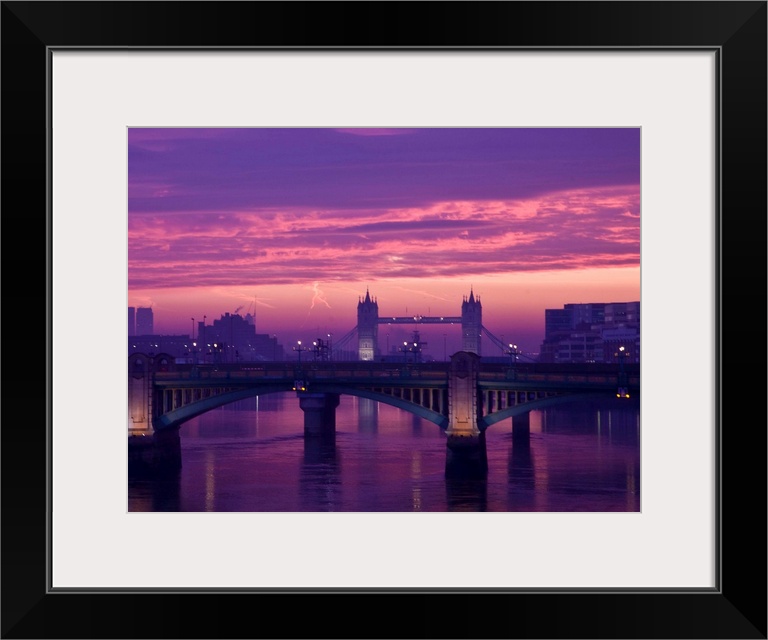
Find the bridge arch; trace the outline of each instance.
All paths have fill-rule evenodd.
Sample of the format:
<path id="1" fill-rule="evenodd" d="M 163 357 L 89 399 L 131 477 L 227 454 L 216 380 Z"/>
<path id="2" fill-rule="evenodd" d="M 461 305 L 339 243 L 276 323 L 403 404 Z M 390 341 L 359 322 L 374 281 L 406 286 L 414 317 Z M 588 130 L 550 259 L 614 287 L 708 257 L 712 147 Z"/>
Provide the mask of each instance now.
<path id="1" fill-rule="evenodd" d="M 286 384 L 285 388 L 265 387 L 257 387 L 230 391 L 201 399 L 155 417 L 153 424 L 155 430 L 165 430 L 179 427 L 184 423 L 209 411 L 240 400 L 267 394 L 289 392 L 293 389 Z"/>
<path id="2" fill-rule="evenodd" d="M 529 401 L 494 412 L 485 416 L 480 421 L 479 428 L 482 432 L 494 424 L 506 419 L 526 413 L 533 410 L 538 410 L 575 402 L 613 400 L 613 398 L 604 392 L 597 392 L 593 393 L 566 394 L 547 397 Z"/>
<path id="3" fill-rule="evenodd" d="M 234 390 L 204 398 L 165 413 L 155 418 L 153 424 L 155 430 L 165 430 L 179 427 L 184 423 L 209 411 L 237 401 L 271 393 L 282 393 L 292 391 L 292 387 L 286 384 L 284 388 L 266 387 L 257 387 Z M 311 393 L 332 393 L 355 396 L 369 399 L 396 407 L 414 414 L 437 425 L 442 429 L 446 429 L 448 421 L 447 417 L 439 413 L 406 400 L 380 393 L 338 385 L 313 385 Z"/>
<path id="4" fill-rule="evenodd" d="M 421 418 L 434 423 L 442 429 L 447 428 L 448 418 L 442 414 L 417 404 L 413 402 L 385 394 L 362 389 L 351 388 L 341 385 L 314 384 L 312 388 L 313 392 L 322 393 L 334 393 L 365 398 L 393 406 L 414 414 Z"/>
<path id="5" fill-rule="evenodd" d="M 293 391 L 292 387 L 286 384 L 282 387 L 254 387 L 229 391 L 201 399 L 155 417 L 153 424 L 155 431 L 176 428 L 184 423 L 209 411 L 243 399 L 274 393 L 283 393 Z M 341 385 L 315 384 L 312 388 L 312 393 L 332 393 L 360 397 L 387 404 L 416 415 L 435 424 L 445 431 L 448 424 L 448 417 L 435 411 L 401 398 L 364 389 L 359 389 Z M 548 397 L 532 400 L 503 409 L 484 416 L 478 422 L 478 428 L 482 431 L 497 423 L 529 412 L 575 402 L 605 400 L 607 395 L 603 392 L 588 394 L 568 394 Z"/>

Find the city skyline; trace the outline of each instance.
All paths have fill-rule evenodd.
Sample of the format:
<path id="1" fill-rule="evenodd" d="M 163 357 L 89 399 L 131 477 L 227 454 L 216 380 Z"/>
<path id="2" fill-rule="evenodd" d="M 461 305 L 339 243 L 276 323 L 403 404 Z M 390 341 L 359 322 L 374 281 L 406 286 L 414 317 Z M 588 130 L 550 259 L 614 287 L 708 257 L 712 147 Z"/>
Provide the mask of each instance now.
<path id="1" fill-rule="evenodd" d="M 189 334 L 191 319 L 212 321 L 227 313 L 253 314 L 257 332 L 276 333 L 287 347 L 295 339 L 311 339 L 319 332 L 341 335 L 356 326 L 356 301 L 368 291 L 379 300 L 380 315 L 458 315 L 463 297 L 472 291 L 483 300 L 483 325 L 529 352 L 537 351 L 544 334 L 544 309 L 582 302 L 625 302 L 640 299 L 640 134 L 637 128 L 505 129 L 141 129 L 129 129 L 129 306 L 154 308 L 155 333 Z M 445 337 L 454 349 L 461 339 L 460 329 Z"/>

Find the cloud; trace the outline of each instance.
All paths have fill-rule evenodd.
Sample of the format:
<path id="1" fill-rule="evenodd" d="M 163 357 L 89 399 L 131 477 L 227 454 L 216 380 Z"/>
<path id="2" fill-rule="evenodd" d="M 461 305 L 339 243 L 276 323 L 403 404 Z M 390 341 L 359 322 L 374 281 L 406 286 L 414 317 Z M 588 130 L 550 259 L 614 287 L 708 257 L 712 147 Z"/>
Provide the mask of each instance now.
<path id="1" fill-rule="evenodd" d="M 447 206 L 439 202 L 424 210 L 410 209 L 365 212 L 359 217 L 351 217 L 346 211 L 268 212 L 263 218 L 255 211 L 227 215 L 225 224 L 218 213 L 194 214 L 186 225 L 178 218 L 142 216 L 131 221 L 129 232 L 130 286 L 171 287 L 192 283 L 202 286 L 235 285 L 257 281 L 264 284 L 311 282 L 340 282 L 350 278 L 445 277 L 472 274 L 498 274 L 543 270 L 638 265 L 640 257 L 639 216 L 639 188 L 631 186 L 550 194 L 537 200 L 510 202 L 453 202 L 451 217 L 441 217 Z M 312 303 L 325 302 L 321 291 Z"/>
<path id="2" fill-rule="evenodd" d="M 524 200 L 554 192 L 640 183 L 639 129 L 415 128 L 355 128 L 338 130 L 322 128 L 252 128 L 167 129 L 129 129 L 129 209 L 132 215 L 163 213 L 281 209 L 399 209 L 428 206 L 437 203 Z M 149 187 L 156 183 L 172 186 L 168 193 L 158 192 Z"/>
<path id="3" fill-rule="evenodd" d="M 238 287 L 274 284 L 341 283 L 356 279 L 427 277 L 433 278 L 640 265 L 640 228 L 639 133 L 633 129 L 356 129 L 162 129 L 129 130 L 129 287 L 152 289 L 187 287 Z"/>

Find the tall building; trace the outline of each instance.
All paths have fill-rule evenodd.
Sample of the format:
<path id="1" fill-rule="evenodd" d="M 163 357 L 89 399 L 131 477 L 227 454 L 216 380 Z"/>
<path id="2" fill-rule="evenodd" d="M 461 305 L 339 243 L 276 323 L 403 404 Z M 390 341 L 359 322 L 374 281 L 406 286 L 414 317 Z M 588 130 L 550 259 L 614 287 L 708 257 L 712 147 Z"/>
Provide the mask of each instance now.
<path id="1" fill-rule="evenodd" d="M 365 299 L 359 299 L 357 311 L 358 353 L 359 360 L 364 361 L 373 361 L 377 355 L 378 349 L 378 305 L 376 300 L 371 298 L 367 289 Z"/>
<path id="2" fill-rule="evenodd" d="M 462 350 L 481 355 L 482 309 L 479 295 L 476 300 L 472 288 L 469 298 L 464 298 L 462 305 Z"/>
<path id="3" fill-rule="evenodd" d="M 136 312 L 135 307 L 128 307 L 128 336 L 132 336 L 136 335 Z"/>
<path id="4" fill-rule="evenodd" d="M 615 362 L 620 347 L 624 347 L 623 354 L 627 362 L 640 363 L 640 302 L 636 301 L 617 303 L 577 303 L 567 304 L 561 309 L 545 309 L 545 339 L 541 346 L 539 358 L 540 362 L 561 363 Z"/>
<path id="5" fill-rule="evenodd" d="M 153 318 L 153 312 L 151 307 L 138 307 L 136 310 L 136 328 L 135 326 L 136 335 L 154 335 Z"/>
<path id="6" fill-rule="evenodd" d="M 571 312 L 573 328 L 578 328 L 584 326 L 591 325 L 604 324 L 605 320 L 605 310 L 608 305 L 604 303 L 573 303 L 564 305 L 565 309 Z"/>
<path id="7" fill-rule="evenodd" d="M 210 325 L 206 325 L 204 321 L 198 323 L 198 337 L 196 343 L 196 348 L 203 362 L 220 362 L 224 363 L 266 361 L 279 361 L 284 359 L 284 350 L 282 345 L 278 343 L 276 336 L 270 336 L 266 334 L 257 334 L 253 323 L 249 321 L 249 316 L 244 317 L 236 313 L 232 314 L 228 312 L 217 319 Z"/>
<path id="8" fill-rule="evenodd" d="M 571 309 L 565 308 L 560 309 L 545 309 L 545 340 L 552 340 L 559 336 L 566 336 L 574 329 L 573 320 L 573 314 Z"/>
<path id="9" fill-rule="evenodd" d="M 640 322 L 640 304 L 638 300 L 637 302 L 615 303 L 605 304 L 605 325 L 611 327 L 639 326 Z"/>

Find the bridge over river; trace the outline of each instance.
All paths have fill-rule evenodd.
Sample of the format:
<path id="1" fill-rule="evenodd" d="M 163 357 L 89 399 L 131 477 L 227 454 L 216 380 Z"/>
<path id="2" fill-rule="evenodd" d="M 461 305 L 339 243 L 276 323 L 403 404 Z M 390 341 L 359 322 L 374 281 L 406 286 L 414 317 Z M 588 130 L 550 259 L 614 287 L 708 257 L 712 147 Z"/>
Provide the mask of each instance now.
<path id="1" fill-rule="evenodd" d="M 353 395 L 392 405 L 432 422 L 447 434 L 446 472 L 482 472 L 487 469 L 484 431 L 494 424 L 511 417 L 514 438 L 528 437 L 530 411 L 588 398 L 609 398 L 638 399 L 640 388 L 639 364 L 550 364 L 516 363 L 509 365 L 484 362 L 476 353 L 461 351 L 450 357 L 450 361 L 425 363 L 355 362 L 265 363 L 205 365 L 176 364 L 169 354 L 132 354 L 128 361 L 129 442 L 136 444 L 149 435 L 153 455 L 164 466 L 177 467 L 181 464 L 179 428 L 183 423 L 210 410 L 246 398 L 270 393 L 295 392 L 304 415 L 305 438 L 332 438 L 335 433 L 335 412 L 341 394 Z"/>

